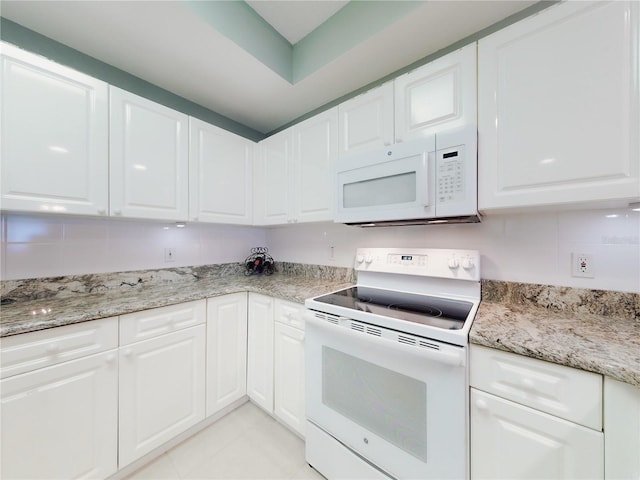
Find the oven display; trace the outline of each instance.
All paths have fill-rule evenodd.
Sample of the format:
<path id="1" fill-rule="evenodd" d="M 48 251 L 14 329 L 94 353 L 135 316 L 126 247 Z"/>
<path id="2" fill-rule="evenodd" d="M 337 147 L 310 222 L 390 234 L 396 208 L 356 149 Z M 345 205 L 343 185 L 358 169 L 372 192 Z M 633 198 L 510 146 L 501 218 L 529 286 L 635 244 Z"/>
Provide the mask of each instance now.
<path id="1" fill-rule="evenodd" d="M 401 258 L 401 260 L 406 261 L 411 261 L 413 257 L 410 255 L 402 255 Z"/>

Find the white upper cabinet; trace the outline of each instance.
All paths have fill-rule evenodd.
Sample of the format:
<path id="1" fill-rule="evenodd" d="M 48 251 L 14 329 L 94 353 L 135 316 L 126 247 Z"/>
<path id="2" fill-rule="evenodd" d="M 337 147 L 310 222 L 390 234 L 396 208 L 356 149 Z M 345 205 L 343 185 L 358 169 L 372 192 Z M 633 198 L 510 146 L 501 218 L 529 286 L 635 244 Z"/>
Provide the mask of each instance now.
<path id="1" fill-rule="evenodd" d="M 343 156 L 354 153 L 381 148 L 391 145 L 394 141 L 394 97 L 393 82 L 388 82 L 380 86 L 366 92 L 343 103 L 338 106 L 339 120 L 339 155 Z"/>
<path id="2" fill-rule="evenodd" d="M 108 85 L 103 82 L 2 42 L 0 46 L 2 70 L 0 103 L 2 111 L 1 148 L 2 181 L 1 185 L 2 209 L 7 210 L 90 215 L 106 215 L 108 207 Z"/>
<path id="3" fill-rule="evenodd" d="M 115 87 L 110 87 L 110 213 L 115 216 L 170 220 L 186 220 L 188 216 L 188 117 L 174 110 Z"/>
<path id="4" fill-rule="evenodd" d="M 515 207 L 555 205 L 634 198 L 640 196 L 640 123 L 638 39 L 640 3 L 620 2 L 563 2 L 482 39 L 479 43 L 479 210 L 485 210 Z"/>
<path id="5" fill-rule="evenodd" d="M 294 127 L 294 137 L 296 157 L 294 164 L 294 185 L 297 189 L 295 193 L 296 207 L 294 214 L 294 222 L 328 221 L 333 219 L 333 163 L 337 157 L 338 117 L 337 108 L 333 108 L 302 122 Z"/>
<path id="6" fill-rule="evenodd" d="M 256 160 L 254 175 L 254 223 L 258 225 L 279 224 L 333 220 L 333 198 L 332 181 L 333 163 L 337 155 L 337 131 L 338 117 L 337 108 L 333 108 L 266 139 L 259 143 L 259 156 Z"/>
<path id="7" fill-rule="evenodd" d="M 476 124 L 476 44 L 473 43 L 433 61 L 417 69 L 396 78 L 394 82 L 395 96 L 395 142 L 405 141 L 426 136 L 446 130 Z"/>
<path id="8" fill-rule="evenodd" d="M 293 137 L 292 130 L 288 129 L 265 139 L 259 145 L 254 171 L 254 223 L 258 225 L 281 224 L 289 222 L 292 218 L 291 209 L 293 198 Z"/>
<path id="9" fill-rule="evenodd" d="M 252 163 L 255 144 L 251 141 L 220 128 L 191 117 L 190 120 L 189 183 L 189 219 L 193 221 L 235 224 L 250 224 L 252 219 Z"/>

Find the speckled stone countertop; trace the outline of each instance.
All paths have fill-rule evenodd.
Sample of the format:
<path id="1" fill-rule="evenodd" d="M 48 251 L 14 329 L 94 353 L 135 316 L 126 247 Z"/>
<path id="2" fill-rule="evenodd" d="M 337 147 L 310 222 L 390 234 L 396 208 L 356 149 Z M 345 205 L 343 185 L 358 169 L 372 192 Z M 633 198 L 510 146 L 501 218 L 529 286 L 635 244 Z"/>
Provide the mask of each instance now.
<path id="1" fill-rule="evenodd" d="M 74 276 L 11 282 L 3 282 L 2 295 L 3 304 L 0 309 L 0 337 L 40 330 L 184 302 L 244 291 L 258 293 L 302 304 L 306 298 L 343 288 L 354 283 L 353 272 L 349 269 L 323 267 L 317 268 L 297 264 L 278 265 L 278 271 L 271 276 L 259 275 L 247 276 L 234 264 L 228 265 L 196 268 L 190 267 L 163 270 L 127 272 L 115 274 Z"/>
<path id="2" fill-rule="evenodd" d="M 244 276 L 241 264 L 230 264 L 143 271 L 125 272 L 0 282 L 0 294 L 3 303 L 0 309 L 0 337 L 8 336 L 189 301 L 244 291 L 258 293 L 302 304 L 305 299 L 355 284 L 355 275 L 352 269 L 297 264 L 279 263 L 275 274 L 270 276 Z M 482 280 L 482 301 L 470 333 L 470 342 L 605 375 L 640 388 L 640 295 L 626 293 Z"/>
<path id="3" fill-rule="evenodd" d="M 640 388 L 640 295 L 625 293 L 489 281 L 483 281 L 482 288 L 483 299 L 470 332 L 470 343 L 486 346 L 605 375 Z"/>

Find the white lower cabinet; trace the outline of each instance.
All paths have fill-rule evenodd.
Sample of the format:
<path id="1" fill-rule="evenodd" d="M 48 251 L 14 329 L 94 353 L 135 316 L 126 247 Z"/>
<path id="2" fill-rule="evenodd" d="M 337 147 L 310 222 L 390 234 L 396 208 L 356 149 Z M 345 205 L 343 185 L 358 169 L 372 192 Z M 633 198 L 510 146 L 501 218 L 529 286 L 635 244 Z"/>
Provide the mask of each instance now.
<path id="1" fill-rule="evenodd" d="M 305 380 L 304 353 L 303 306 L 282 300 L 276 300 L 275 313 L 274 340 L 274 415 L 302 436 L 305 436 Z"/>
<path id="2" fill-rule="evenodd" d="M 46 479 L 106 478 L 117 471 L 118 383 L 117 338 L 117 317 L 93 322 L 3 338 L 2 343 L 2 372 L 4 378 L 0 381 L 1 401 L 0 415 L 1 419 L 1 462 L 0 477 L 5 479 L 20 478 Z M 80 356 L 82 349 L 86 352 L 101 351 L 87 356 Z M 19 370 L 20 374 L 7 376 Z M 66 357 L 74 360 L 62 361 Z"/>
<path id="3" fill-rule="evenodd" d="M 640 479 L 640 388 L 605 377 L 604 388 L 604 420 L 605 442 L 605 479 Z"/>
<path id="4" fill-rule="evenodd" d="M 591 479 L 604 478 L 604 435 L 602 431 L 602 376 L 514 354 L 472 345 L 471 349 L 470 372 L 471 395 L 470 405 L 471 479 Z"/>
<path id="5" fill-rule="evenodd" d="M 205 418 L 205 344 L 206 338 L 205 325 L 206 305 L 205 300 L 124 315 L 120 317 L 119 426 L 119 467 L 123 467 L 170 440 Z M 136 335 L 126 335 L 126 331 L 133 332 L 149 329 L 149 321 L 159 326 L 160 331 L 170 331 L 142 341 L 130 343 Z M 196 326 L 181 329 L 181 316 L 186 310 L 193 313 Z M 146 328 L 128 328 L 133 322 Z"/>
<path id="6" fill-rule="evenodd" d="M 207 345 L 206 416 L 210 416 L 245 396 L 247 391 L 247 293 L 243 292 L 207 299 Z"/>
<path id="7" fill-rule="evenodd" d="M 248 300 L 248 334 L 247 373 L 247 393 L 251 400 L 269 413 L 273 413 L 273 359 L 274 311 L 274 299 L 260 294 L 249 293 Z"/>

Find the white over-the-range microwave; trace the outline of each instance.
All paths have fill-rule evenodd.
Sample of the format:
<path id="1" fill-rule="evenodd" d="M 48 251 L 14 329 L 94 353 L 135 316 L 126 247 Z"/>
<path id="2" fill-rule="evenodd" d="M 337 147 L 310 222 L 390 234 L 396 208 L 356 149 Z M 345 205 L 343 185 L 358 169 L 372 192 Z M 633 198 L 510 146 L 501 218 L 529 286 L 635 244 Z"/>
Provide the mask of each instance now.
<path id="1" fill-rule="evenodd" d="M 419 139 L 396 144 L 377 151 L 362 153 L 339 159 L 336 163 L 336 207 L 335 222 L 363 226 L 417 225 L 424 224 L 479 222 L 480 218 L 477 209 L 477 130 L 473 127 L 466 127 L 435 134 Z"/>

